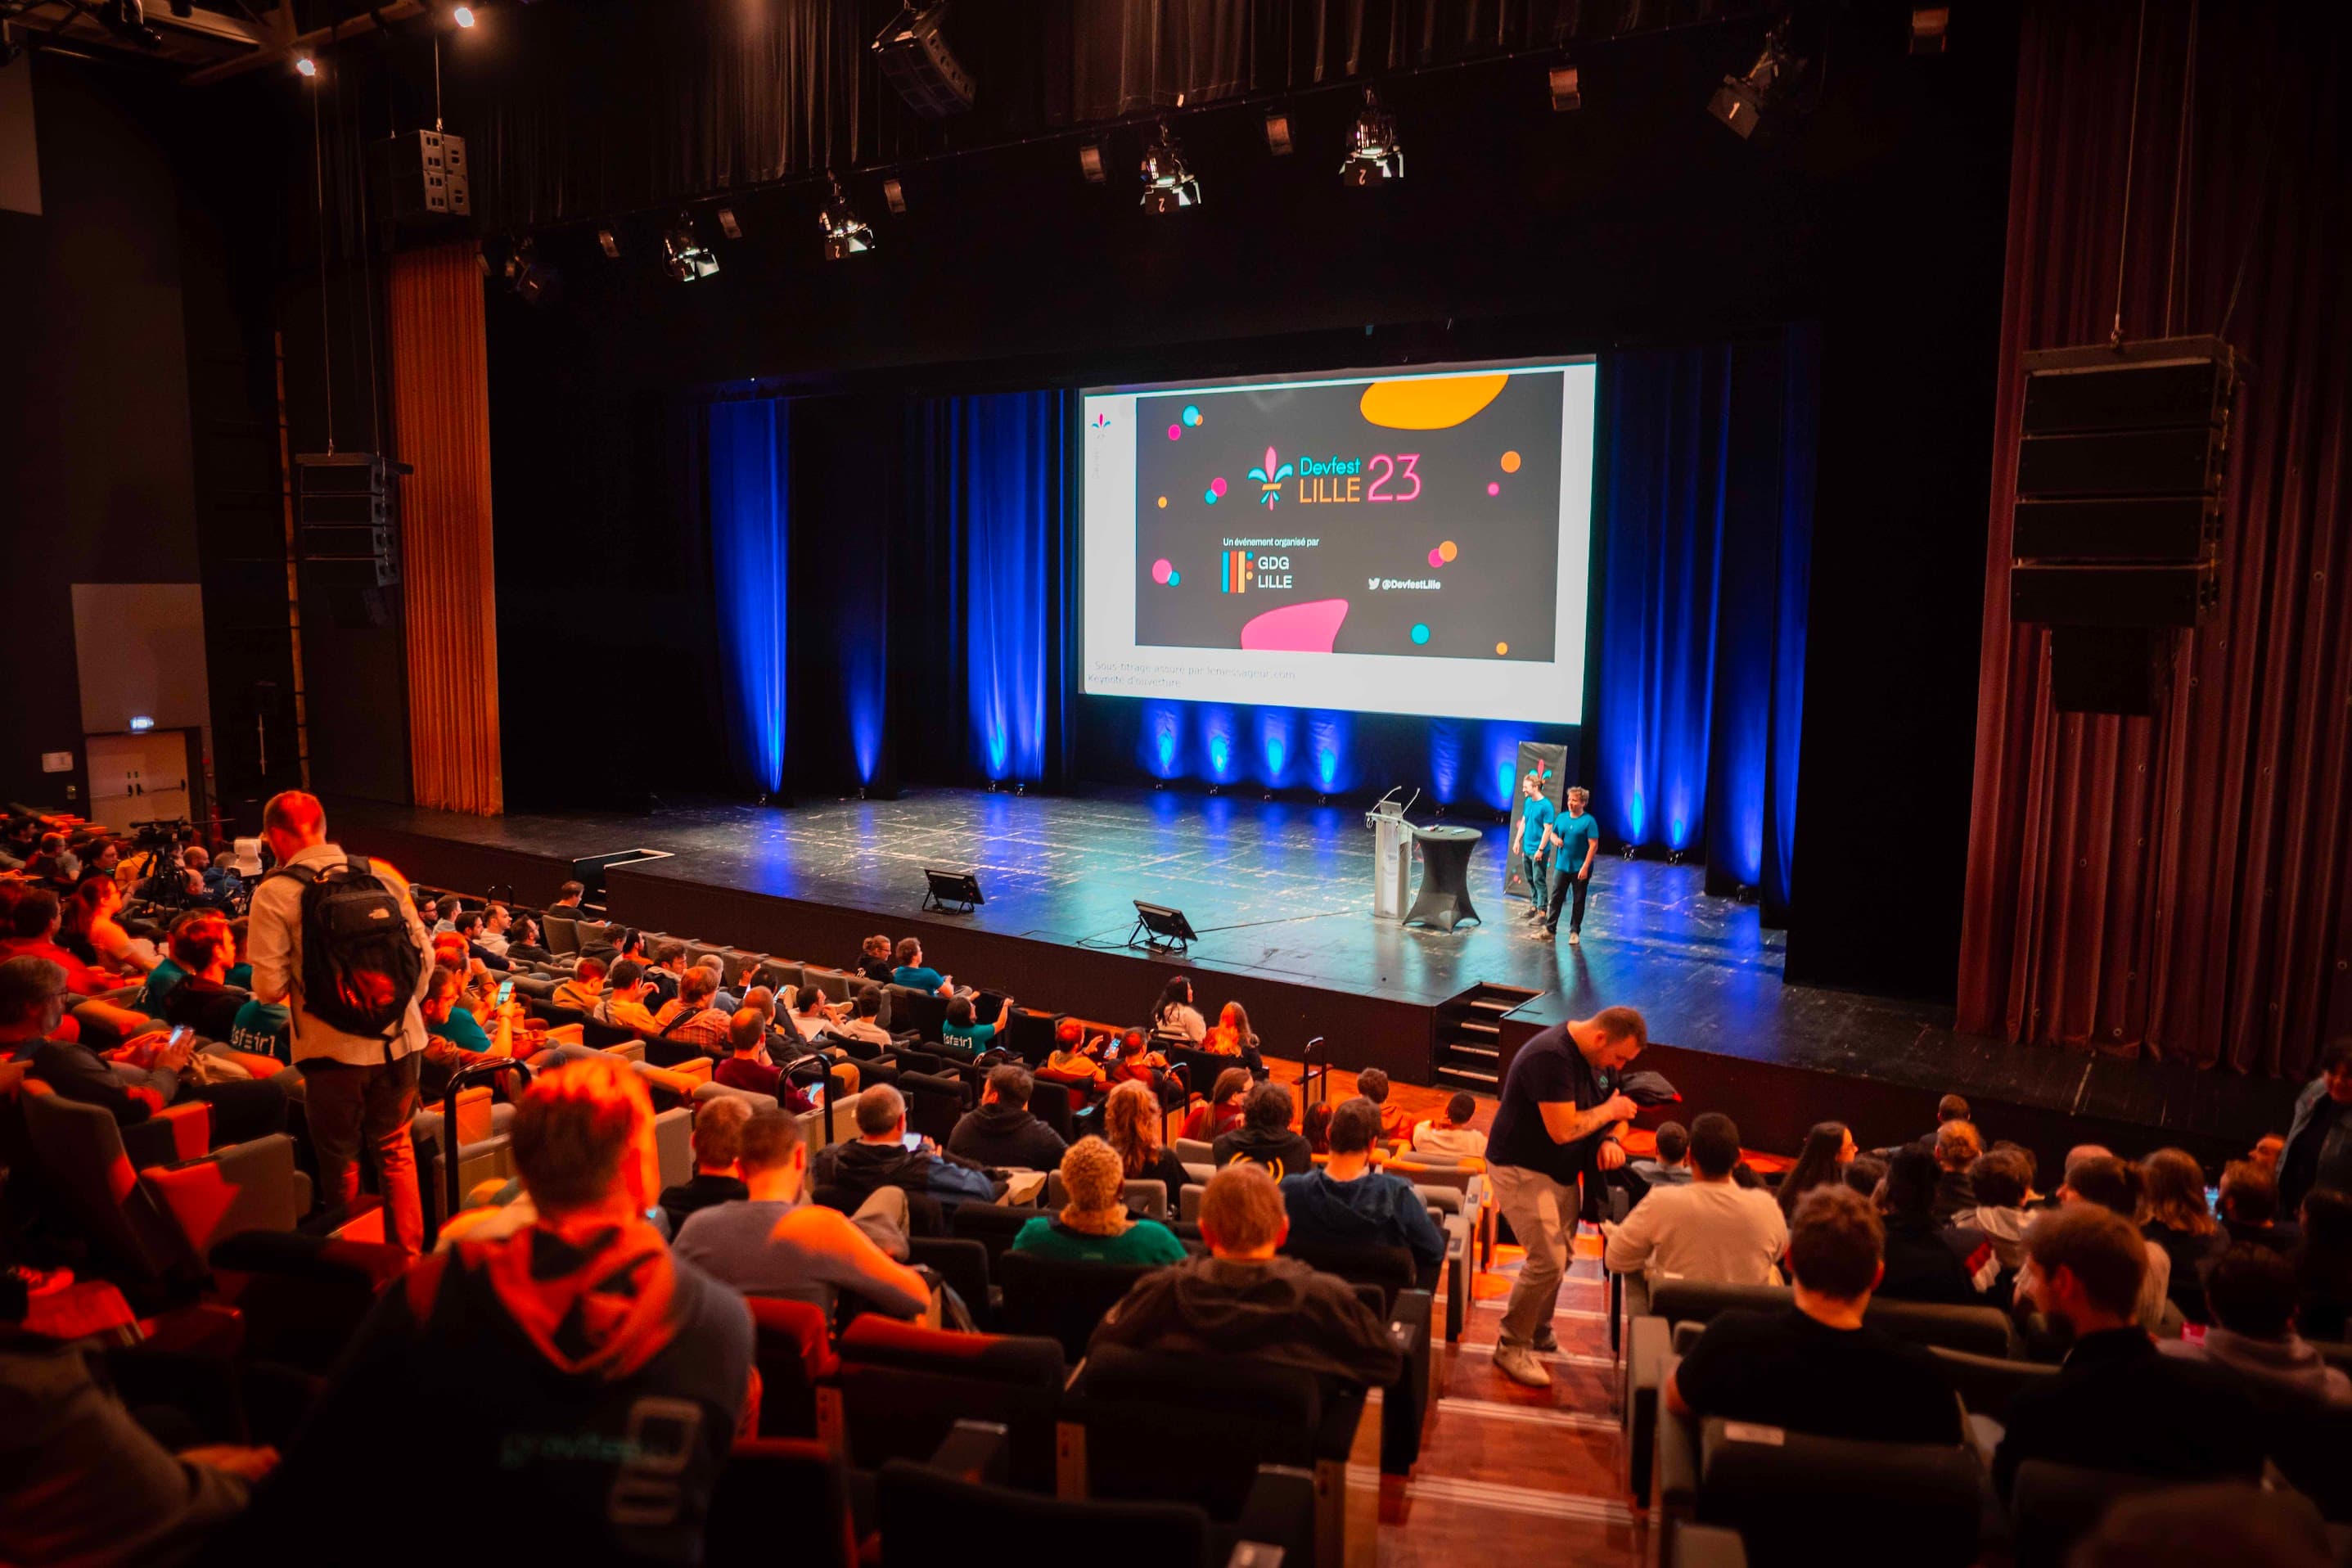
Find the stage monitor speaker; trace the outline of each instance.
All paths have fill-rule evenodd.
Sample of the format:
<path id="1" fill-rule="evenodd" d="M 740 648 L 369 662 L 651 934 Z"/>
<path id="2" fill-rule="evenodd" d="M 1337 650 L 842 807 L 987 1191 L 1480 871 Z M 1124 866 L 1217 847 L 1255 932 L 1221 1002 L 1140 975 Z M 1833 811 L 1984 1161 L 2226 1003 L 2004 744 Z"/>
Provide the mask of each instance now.
<path id="1" fill-rule="evenodd" d="M 2150 712 L 2170 647 L 2166 630 L 2193 626 L 2218 603 L 2221 510 L 2237 367 L 2234 350 L 2218 337 L 2194 337 L 2026 353 L 2012 524 L 2011 620 L 2052 626 L 2053 701 L 2062 711 Z"/>
<path id="2" fill-rule="evenodd" d="M 309 587 L 380 589 L 399 581 L 386 462 L 375 454 L 299 454 L 295 458 L 295 506 L 302 580 Z"/>
<path id="3" fill-rule="evenodd" d="M 967 913 L 985 900 L 975 874 L 970 871 L 946 872 L 926 868 L 923 872 L 927 884 L 927 891 L 920 908 L 946 912 Z"/>
<path id="4" fill-rule="evenodd" d="M 1137 921 L 1127 945 L 1151 951 L 1184 952 L 1197 936 L 1184 912 L 1176 908 L 1148 903 L 1142 900 L 1131 900 L 1137 912 Z"/>
<path id="5" fill-rule="evenodd" d="M 970 111 L 976 93 L 973 79 L 950 50 L 940 30 L 948 5 L 938 4 L 926 6 L 906 5 L 870 45 L 885 77 L 914 112 L 927 119 L 942 119 Z"/>

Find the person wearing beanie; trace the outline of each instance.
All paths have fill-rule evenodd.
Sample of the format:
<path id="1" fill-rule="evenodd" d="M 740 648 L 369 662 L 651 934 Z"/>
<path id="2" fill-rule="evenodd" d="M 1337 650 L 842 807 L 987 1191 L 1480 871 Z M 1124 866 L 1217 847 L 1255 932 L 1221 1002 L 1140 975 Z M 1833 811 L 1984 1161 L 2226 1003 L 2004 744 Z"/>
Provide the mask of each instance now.
<path id="1" fill-rule="evenodd" d="M 1033 1217 L 1023 1226 L 1012 1244 L 1013 1249 L 1053 1259 L 1122 1265 L 1171 1265 L 1183 1262 L 1187 1255 L 1181 1243 L 1167 1226 L 1152 1220 L 1129 1218 L 1124 1200 L 1125 1166 L 1120 1155 L 1100 1138 L 1089 1136 L 1068 1147 L 1058 1167 L 1067 1201 L 1057 1215 Z"/>

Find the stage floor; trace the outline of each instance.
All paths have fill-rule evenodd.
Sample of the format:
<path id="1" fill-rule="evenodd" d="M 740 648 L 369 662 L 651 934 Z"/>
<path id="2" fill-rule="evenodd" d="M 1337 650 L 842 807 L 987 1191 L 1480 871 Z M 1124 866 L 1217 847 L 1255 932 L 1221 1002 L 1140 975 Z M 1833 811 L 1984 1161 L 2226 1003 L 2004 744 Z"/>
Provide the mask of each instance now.
<path id="1" fill-rule="evenodd" d="M 975 871 L 989 900 L 969 917 L 934 917 L 1009 937 L 1073 947 L 1120 949 L 1133 922 L 1133 899 L 1182 908 L 1200 935 L 1190 954 L 1204 1006 L 1216 1005 L 1216 972 L 1431 1007 L 1483 981 L 1541 992 L 1524 1015 L 1545 1023 L 1623 1002 L 1643 1009 L 1654 1037 L 1693 1050 L 1882 1081 L 1914 1089 L 1957 1091 L 2229 1138 L 2284 1123 L 2294 1086 L 1956 1034 L 1948 1007 L 1785 984 L 1782 933 L 1761 930 L 1757 908 L 1706 895 L 1702 868 L 1599 858 L 1580 947 L 1546 939 L 1502 889 L 1506 830 L 1481 814 L 1447 818 L 1485 831 L 1472 865 L 1472 897 L 1485 922 L 1445 934 L 1371 916 L 1372 841 L 1360 810 L 1186 792 L 1108 789 L 1046 795 L 926 788 L 890 801 L 837 800 L 775 809 L 732 803 L 675 805 L 648 816 L 590 813 L 483 818 L 351 802 L 334 803 L 339 838 L 364 848 L 364 824 L 530 856 L 571 858 L 642 847 L 671 854 L 632 873 L 866 911 L 890 935 L 920 908 L 923 868 Z M 987 984 L 987 974 L 961 972 L 952 939 L 928 938 L 930 961 L 966 982 Z M 545 901 L 553 888 L 517 887 L 523 902 Z"/>

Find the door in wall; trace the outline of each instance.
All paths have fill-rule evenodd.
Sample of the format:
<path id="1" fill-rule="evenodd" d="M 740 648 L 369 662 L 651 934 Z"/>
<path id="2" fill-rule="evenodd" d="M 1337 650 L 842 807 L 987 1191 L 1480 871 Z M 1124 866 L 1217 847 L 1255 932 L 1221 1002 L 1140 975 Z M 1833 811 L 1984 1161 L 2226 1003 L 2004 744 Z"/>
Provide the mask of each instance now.
<path id="1" fill-rule="evenodd" d="M 127 834 L 134 822 L 194 818 L 195 800 L 191 779 L 194 743 L 191 731 L 175 729 L 131 733 L 92 734 L 86 737 L 86 754 L 91 797 L 91 819 Z"/>

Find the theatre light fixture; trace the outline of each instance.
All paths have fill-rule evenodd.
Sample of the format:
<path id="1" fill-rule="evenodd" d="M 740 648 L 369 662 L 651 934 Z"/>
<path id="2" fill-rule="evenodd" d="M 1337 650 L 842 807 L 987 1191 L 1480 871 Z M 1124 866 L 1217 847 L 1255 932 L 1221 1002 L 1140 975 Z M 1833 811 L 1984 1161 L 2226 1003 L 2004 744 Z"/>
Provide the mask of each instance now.
<path id="1" fill-rule="evenodd" d="M 1769 30 L 1759 56 L 1743 77 L 1727 76 L 1708 104 L 1709 113 L 1743 139 L 1751 138 L 1769 106 L 1775 100 L 1785 83 L 1801 68 L 1804 61 L 1790 54 L 1787 45 L 1790 22 L 1785 16 Z"/>
<path id="2" fill-rule="evenodd" d="M 904 216 L 908 209 L 902 182 L 898 178 L 893 177 L 883 180 L 882 187 L 887 208 L 895 216 Z"/>
<path id="3" fill-rule="evenodd" d="M 1140 168 L 1144 186 L 1139 205 L 1153 214 L 1164 214 L 1202 205 L 1202 195 L 1200 184 L 1185 163 L 1172 131 L 1164 121 L 1158 124 L 1146 143 Z"/>
<path id="4" fill-rule="evenodd" d="M 460 5 L 455 6 L 451 14 L 453 22 L 460 28 L 471 28 L 476 25 L 477 17 L 473 9 L 469 5 Z"/>
<path id="5" fill-rule="evenodd" d="M 873 249 L 875 242 L 871 229 L 856 213 L 837 178 L 828 174 L 829 195 L 818 216 L 824 237 L 824 253 L 828 260 L 837 260 Z"/>
<path id="6" fill-rule="evenodd" d="M 1949 18 L 1949 7 L 1940 6 L 1915 6 L 1911 9 L 1909 52 L 1914 55 L 1930 55 L 1945 53 Z"/>
<path id="7" fill-rule="evenodd" d="M 617 259 L 621 252 L 613 228 L 606 226 L 596 229 L 596 237 L 600 249 L 607 258 Z"/>
<path id="8" fill-rule="evenodd" d="M 1082 175 L 1088 183 L 1100 184 L 1106 182 L 1104 150 L 1100 143 L 1090 142 L 1081 143 L 1077 151 Z"/>
<path id="9" fill-rule="evenodd" d="M 1343 184 L 1361 187 L 1402 178 L 1402 155 L 1392 115 L 1380 104 L 1375 92 L 1368 88 L 1363 103 L 1349 133 L 1347 155 L 1339 171 Z"/>
<path id="10" fill-rule="evenodd" d="M 715 275 L 720 268 L 714 253 L 699 242 L 687 216 L 680 214 L 674 226 L 663 233 L 665 266 L 671 279 L 680 282 L 691 282 Z"/>
<path id="11" fill-rule="evenodd" d="M 1552 67 L 1549 73 L 1549 89 L 1552 108 L 1557 112 L 1569 112 L 1581 107 L 1580 67 L 1572 62 Z"/>
<path id="12" fill-rule="evenodd" d="M 1264 120 L 1264 133 L 1269 152 L 1274 156 L 1287 156 L 1294 151 L 1291 123 L 1286 111 L 1276 108 L 1268 111 Z"/>
<path id="13" fill-rule="evenodd" d="M 730 207 L 722 205 L 717 209 L 715 215 L 724 236 L 731 240 L 741 239 L 741 230 L 736 216 Z"/>

